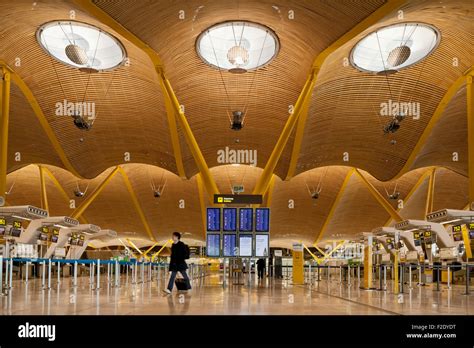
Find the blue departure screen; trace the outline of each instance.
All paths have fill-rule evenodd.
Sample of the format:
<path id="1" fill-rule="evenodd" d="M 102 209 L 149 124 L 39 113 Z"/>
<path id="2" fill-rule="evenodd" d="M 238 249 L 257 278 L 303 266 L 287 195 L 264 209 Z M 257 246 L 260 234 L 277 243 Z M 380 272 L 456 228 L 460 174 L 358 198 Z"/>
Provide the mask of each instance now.
<path id="1" fill-rule="evenodd" d="M 207 231 L 220 231 L 220 208 L 207 208 Z"/>
<path id="2" fill-rule="evenodd" d="M 239 211 L 239 230 L 243 232 L 249 232 L 253 231 L 253 209 L 251 208 L 241 208 Z"/>
<path id="3" fill-rule="evenodd" d="M 256 217 L 255 216 L 256 223 L 255 221 L 256 227 L 255 226 L 256 232 L 269 232 L 270 216 L 270 209 L 268 208 L 257 208 L 255 213 Z"/>
<path id="4" fill-rule="evenodd" d="M 236 232 L 237 230 L 237 209 L 235 208 L 223 208 L 223 231 L 228 232 Z"/>
<path id="5" fill-rule="evenodd" d="M 208 257 L 219 257 L 220 255 L 220 234 L 208 234 L 207 236 L 206 251 Z"/>
<path id="6" fill-rule="evenodd" d="M 223 256 L 226 257 L 233 257 L 238 256 L 237 251 L 238 253 L 237 244 L 237 235 L 235 234 L 223 234 Z"/>

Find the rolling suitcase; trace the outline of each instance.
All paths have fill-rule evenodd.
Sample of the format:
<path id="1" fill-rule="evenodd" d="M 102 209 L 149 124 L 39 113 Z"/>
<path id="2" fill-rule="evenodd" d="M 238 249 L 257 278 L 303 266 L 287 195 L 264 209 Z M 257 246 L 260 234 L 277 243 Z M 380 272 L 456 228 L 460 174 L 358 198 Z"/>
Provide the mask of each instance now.
<path id="1" fill-rule="evenodd" d="M 177 288 L 179 291 L 188 290 L 187 288 L 186 281 L 185 282 L 184 278 L 176 278 L 175 280 L 175 284 Z"/>

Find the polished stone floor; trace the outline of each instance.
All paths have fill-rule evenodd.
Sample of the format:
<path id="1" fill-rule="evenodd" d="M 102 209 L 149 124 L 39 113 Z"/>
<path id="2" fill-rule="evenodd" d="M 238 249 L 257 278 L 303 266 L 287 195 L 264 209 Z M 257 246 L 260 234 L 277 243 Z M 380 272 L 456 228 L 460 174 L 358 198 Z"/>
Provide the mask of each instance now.
<path id="1" fill-rule="evenodd" d="M 312 285 L 292 286 L 288 280 L 273 280 L 268 278 L 263 281 L 252 279 L 250 288 L 247 281 L 229 279 L 224 289 L 222 285 L 222 277 L 217 274 L 193 280 L 193 290 L 189 293 L 178 293 L 175 289 L 172 295 L 165 295 L 161 292 L 165 285 L 165 279 L 136 284 L 132 284 L 128 278 L 122 278 L 120 288 L 113 287 L 106 279 L 101 279 L 101 289 L 91 289 L 89 277 L 80 277 L 78 287 L 71 286 L 71 278 L 63 278 L 60 284 L 53 280 L 51 289 L 42 289 L 40 280 L 31 278 L 27 285 L 24 281 L 17 280 L 13 282 L 13 289 L 0 298 L 1 315 L 26 315 L 30 314 L 49 315 L 71 314 L 88 315 L 112 314 L 127 315 L 177 314 L 206 315 L 218 314 L 225 315 L 245 314 L 300 315 L 310 314 L 321 315 L 338 315 L 443 314 L 474 314 L 473 308 L 474 302 L 473 295 L 463 295 L 464 287 L 455 286 L 449 291 L 444 285 L 439 292 L 432 286 L 416 287 L 410 290 L 406 287 L 402 298 L 392 293 L 389 286 L 387 291 L 361 291 L 356 281 L 350 287 L 337 281 L 313 281 Z"/>

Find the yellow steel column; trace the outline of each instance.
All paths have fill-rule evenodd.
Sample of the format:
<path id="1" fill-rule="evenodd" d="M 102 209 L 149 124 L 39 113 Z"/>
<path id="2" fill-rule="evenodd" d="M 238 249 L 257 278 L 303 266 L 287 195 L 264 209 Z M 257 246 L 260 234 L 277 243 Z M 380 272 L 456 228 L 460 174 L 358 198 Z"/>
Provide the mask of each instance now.
<path id="1" fill-rule="evenodd" d="M 467 117 L 468 139 L 468 167 L 469 189 L 469 199 L 470 203 L 474 202 L 474 138 L 474 99 L 473 82 L 473 78 L 472 74 L 467 76 L 466 81 L 467 108 Z"/>
<path id="2" fill-rule="evenodd" d="M 168 95 L 170 98 L 180 124 L 185 136 L 186 141 L 195 161 L 196 164 L 202 176 L 204 184 L 209 195 L 209 199 L 213 199 L 214 194 L 218 194 L 219 192 L 218 188 L 210 172 L 207 164 L 187 120 L 175 95 L 170 83 L 161 71 L 159 75 L 163 82 Z"/>
<path id="3" fill-rule="evenodd" d="M 312 93 L 316 81 L 315 76 L 316 73 L 314 69 L 309 76 L 297 101 L 294 107 L 293 112 L 289 117 L 275 146 L 253 191 L 254 194 L 264 194 L 267 189 L 277 164 L 292 132 L 295 126 L 301 111 L 309 101 L 310 98 L 306 98 Z"/>
<path id="4" fill-rule="evenodd" d="M 71 216 L 72 217 L 76 219 L 80 217 L 82 214 L 97 197 L 102 191 L 104 188 L 112 179 L 119 170 L 120 168 L 118 165 L 104 180 L 91 194 L 87 199 L 83 201 L 79 207 L 75 210 Z"/>
<path id="5" fill-rule="evenodd" d="M 3 197 L 2 201 L 6 203 L 6 184 L 7 168 L 8 146 L 9 117 L 10 91 L 10 71 L 6 67 L 2 66 L 2 72 L 1 91 L 0 95 L 1 99 L 0 118 L 0 130 L 1 134 L 0 145 L 0 197 Z"/>
<path id="6" fill-rule="evenodd" d="M 50 179 L 60 192 L 61 194 L 64 198 L 68 205 L 70 204 L 70 198 L 64 189 L 53 174 L 48 168 L 44 167 L 42 167 L 43 171 L 48 175 Z M 81 223 L 85 224 L 89 224 L 87 220 L 84 216 L 80 216 L 78 219 Z"/>
<path id="7" fill-rule="evenodd" d="M 332 205 L 331 208 L 319 233 L 318 236 L 313 244 L 313 246 L 315 246 L 323 236 L 333 216 L 344 193 L 344 191 L 348 184 L 354 172 L 354 168 L 353 168 L 348 171 L 348 172 L 340 188 L 335 200 Z"/>
<path id="8" fill-rule="evenodd" d="M 431 212 L 433 211 L 434 187 L 435 189 L 435 174 L 436 168 L 434 167 L 431 171 L 429 178 L 429 182 L 427 195 L 425 209 L 425 216 Z"/>
<path id="9" fill-rule="evenodd" d="M 373 259 L 372 261 L 373 255 L 373 248 L 372 241 L 373 241 L 372 237 L 368 237 L 367 242 L 367 244 L 364 249 L 364 275 L 363 284 L 362 288 L 367 290 L 372 288 L 372 275 Z"/>
<path id="10" fill-rule="evenodd" d="M 204 196 L 204 192 L 202 180 L 201 175 L 199 172 L 196 177 L 196 179 L 198 190 L 199 201 L 200 203 L 201 217 L 203 229 L 203 235 L 204 239 L 206 236 L 206 232 L 207 228 L 206 223 L 207 223 L 206 218 L 206 208 Z"/>
<path id="11" fill-rule="evenodd" d="M 147 257 L 147 255 L 153 248 L 159 244 L 157 241 L 156 243 L 155 243 L 148 249 L 143 253 L 143 256 Z"/>
<path id="12" fill-rule="evenodd" d="M 362 180 L 372 195 L 377 201 L 391 216 L 394 220 L 398 222 L 403 220 L 396 210 L 395 210 L 372 184 L 362 175 L 358 169 L 355 169 L 355 171 Z"/>
<path id="13" fill-rule="evenodd" d="M 152 255 L 151 259 L 152 261 L 160 254 L 162 250 L 164 250 L 166 246 L 172 242 L 171 238 L 170 240 L 169 240 L 161 247 L 159 251 Z"/>
<path id="14" fill-rule="evenodd" d="M 146 218 L 143 210 L 140 204 L 131 184 L 124 170 L 120 167 L 119 166 L 119 170 L 123 178 L 123 180 L 130 195 L 133 203 L 143 225 L 145 229 L 145 230 L 152 241 L 156 241 L 156 240 L 153 234 Z"/>
<path id="15" fill-rule="evenodd" d="M 45 182 L 44 170 L 42 166 L 40 165 L 38 166 L 40 175 L 41 193 L 41 208 L 47 210 L 49 213 L 49 207 L 48 203 L 47 192 Z"/>

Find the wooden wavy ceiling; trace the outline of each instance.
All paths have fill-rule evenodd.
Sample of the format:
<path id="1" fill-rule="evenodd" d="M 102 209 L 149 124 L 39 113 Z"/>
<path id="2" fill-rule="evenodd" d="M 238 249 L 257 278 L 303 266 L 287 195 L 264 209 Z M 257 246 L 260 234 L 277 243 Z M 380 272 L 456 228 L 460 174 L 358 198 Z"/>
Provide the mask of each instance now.
<path id="1" fill-rule="evenodd" d="M 434 208 L 464 208 L 467 203 L 467 146 L 465 88 L 461 89 L 450 103 L 410 169 L 415 169 L 395 181 L 386 182 L 400 171 L 445 91 L 473 63 L 468 2 L 455 0 L 441 4 L 436 1 L 410 1 L 404 8 L 405 20 L 425 21 L 439 28 L 444 38 L 433 55 L 418 65 L 389 77 L 391 89 L 402 99 L 411 98 L 423 104 L 421 121 L 405 120 L 398 134 L 384 137 L 374 108 L 389 97 L 386 82 L 382 77 L 362 73 L 350 67 L 344 68 L 339 64 L 359 39 L 377 27 L 395 22 L 395 18 L 388 18 L 363 33 L 334 53 L 321 70 L 313 95 L 295 178 L 290 181 L 275 179 L 272 203 L 272 245 L 287 245 L 297 239 L 311 245 L 318 237 L 323 241 L 348 236 L 391 222 L 388 213 L 380 207 L 354 173 L 329 218 L 329 214 L 350 168 L 343 165 L 363 168 L 362 172 L 384 197 L 396 184 L 402 198 L 410 195 L 410 201 L 400 213 L 404 217 L 422 214 L 427 183 L 422 183 L 415 192 L 410 192 L 427 169 L 416 169 L 436 165 L 449 168 L 436 170 Z M 144 53 L 93 18 L 80 11 L 73 2 L 37 2 L 0 4 L 0 57 L 16 70 L 32 91 L 72 165 L 85 179 L 78 181 L 82 189 L 89 184 L 90 193 L 117 164 L 123 163 L 124 152 L 130 152 L 132 162 L 149 164 L 123 164 L 156 240 L 165 241 L 173 230 L 187 232 L 186 238 L 196 244 L 203 240 L 204 232 L 196 179 L 197 169 L 181 133 L 180 138 L 188 181 L 177 178 L 163 98 L 152 64 Z M 359 1 L 356 7 L 347 1 L 217 1 L 147 2 L 136 1 L 114 2 L 97 0 L 96 4 L 157 51 L 163 60 L 167 74 L 181 104 L 185 105 L 187 118 L 220 190 L 229 193 L 231 184 L 243 183 L 247 192 L 252 191 L 262 169 L 245 166 L 218 166 L 216 151 L 226 147 L 258 150 L 258 167 L 264 166 L 288 117 L 288 105 L 294 104 L 316 55 L 381 5 L 383 1 Z M 121 39 L 133 64 L 91 77 L 86 96 L 97 103 L 100 116 L 90 132 L 81 132 L 74 127 L 70 118 L 53 117 L 55 103 L 65 98 L 74 101 L 84 91 L 88 76 L 50 59 L 36 43 L 35 33 L 39 25 L 52 20 L 68 19 L 70 9 L 76 10 L 76 19 L 105 29 Z M 12 84 L 11 114 L 8 162 L 8 188 L 14 183 L 8 204 L 40 204 L 39 169 L 30 163 L 44 163 L 72 199 L 78 179 L 65 170 L 21 92 Z M 224 97 L 220 74 L 203 63 L 196 55 L 194 45 L 197 34 L 213 24 L 228 19 L 243 19 L 259 22 L 275 30 L 283 47 L 275 61 L 260 71 L 239 76 L 224 74 L 224 80 L 231 98 Z M 148 236 L 118 174 L 84 213 L 88 222 L 120 232 L 133 232 L 145 240 Z M 253 77 L 255 81 L 249 97 L 249 110 L 244 129 L 238 133 L 229 130 L 226 109 L 239 107 L 245 101 Z M 51 215 L 68 215 L 72 212 L 56 185 L 48 176 L 46 180 Z M 293 142 L 291 138 L 275 171 L 279 177 L 286 177 Z M 153 198 L 150 181 L 160 181 L 163 176 L 168 180 L 161 199 Z M 306 185 L 316 185 L 322 177 L 322 194 L 318 200 L 311 199 Z M 281 16 L 294 9 L 296 21 Z M 342 162 L 342 152 L 350 152 L 350 163 Z M 459 67 L 450 66 L 454 53 L 459 59 Z M 459 151 L 459 162 L 452 162 L 452 151 Z M 185 10 L 185 20 L 177 20 L 178 10 Z M 288 209 L 288 199 L 295 200 L 295 209 Z M 185 210 L 178 207 L 179 199 L 185 199 Z M 15 58 L 21 58 L 21 66 L 15 66 Z M 104 87 L 109 84 L 111 88 L 105 97 Z M 14 159 L 19 151 L 22 156 L 19 162 Z M 391 145 L 389 139 L 397 139 L 397 145 Z"/>

